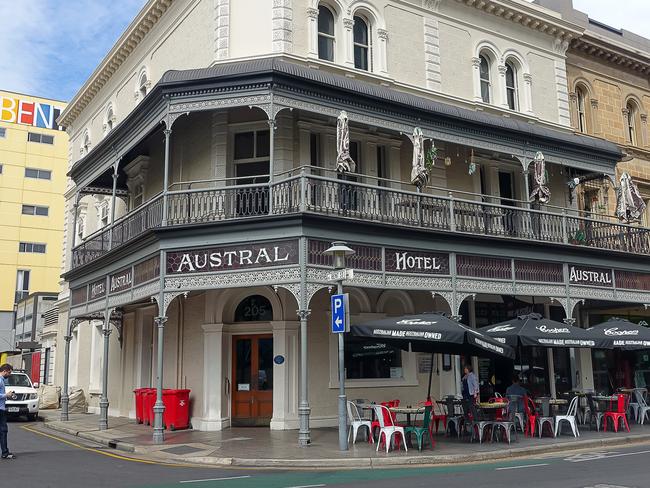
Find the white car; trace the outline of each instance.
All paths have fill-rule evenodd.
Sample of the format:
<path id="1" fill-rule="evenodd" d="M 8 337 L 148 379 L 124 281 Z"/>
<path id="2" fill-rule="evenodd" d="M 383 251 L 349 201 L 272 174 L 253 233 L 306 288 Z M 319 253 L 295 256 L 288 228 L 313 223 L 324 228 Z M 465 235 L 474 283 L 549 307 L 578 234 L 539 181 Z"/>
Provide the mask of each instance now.
<path id="1" fill-rule="evenodd" d="M 5 384 L 6 390 L 12 390 L 15 396 L 6 399 L 6 411 L 9 416 L 26 416 L 28 420 L 36 420 L 38 416 L 38 408 L 39 400 L 37 391 L 29 376 L 22 372 L 18 372 L 14 371 L 9 377 L 5 378 Z"/>

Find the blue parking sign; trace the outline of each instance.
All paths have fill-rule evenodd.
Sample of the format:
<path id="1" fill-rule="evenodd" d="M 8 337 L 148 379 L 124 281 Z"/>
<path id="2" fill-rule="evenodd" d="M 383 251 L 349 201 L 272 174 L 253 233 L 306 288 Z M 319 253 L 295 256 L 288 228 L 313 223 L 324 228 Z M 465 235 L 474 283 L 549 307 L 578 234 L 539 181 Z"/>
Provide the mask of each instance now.
<path id="1" fill-rule="evenodd" d="M 331 296 L 331 329 L 332 333 L 343 333 L 348 330 L 347 317 L 347 294 L 336 294 Z"/>

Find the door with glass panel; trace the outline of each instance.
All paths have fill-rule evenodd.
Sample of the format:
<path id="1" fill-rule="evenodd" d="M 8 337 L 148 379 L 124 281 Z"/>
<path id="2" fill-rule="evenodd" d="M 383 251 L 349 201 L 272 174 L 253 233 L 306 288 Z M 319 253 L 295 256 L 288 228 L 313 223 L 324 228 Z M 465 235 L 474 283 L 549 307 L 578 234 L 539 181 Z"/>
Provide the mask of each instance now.
<path id="1" fill-rule="evenodd" d="M 269 425 L 272 415 L 273 377 L 273 342 L 272 335 L 255 335 L 253 336 L 233 336 L 233 373 L 232 396 L 232 425 Z"/>

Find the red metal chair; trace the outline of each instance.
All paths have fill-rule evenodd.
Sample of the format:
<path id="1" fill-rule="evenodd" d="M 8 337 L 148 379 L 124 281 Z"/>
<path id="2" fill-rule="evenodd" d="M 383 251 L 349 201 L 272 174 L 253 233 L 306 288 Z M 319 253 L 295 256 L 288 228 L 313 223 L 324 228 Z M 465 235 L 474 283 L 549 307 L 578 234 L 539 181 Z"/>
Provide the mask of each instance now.
<path id="1" fill-rule="evenodd" d="M 537 416 L 534 402 L 529 396 L 525 395 L 523 401 L 524 399 L 524 406 L 526 417 L 526 422 L 525 426 L 524 435 L 527 436 L 534 437 L 537 421 Z"/>
<path id="2" fill-rule="evenodd" d="M 620 421 L 622 420 L 625 428 L 629 433 L 630 431 L 626 415 L 629 405 L 630 397 L 626 394 L 616 394 L 616 410 L 614 411 L 610 402 L 610 409 L 604 413 L 603 427 L 603 431 L 607 431 L 607 420 L 611 418 L 614 427 L 614 431 L 618 432 Z"/>
<path id="3" fill-rule="evenodd" d="M 382 408 L 382 412 L 384 412 L 384 416 L 383 420 L 385 425 L 391 425 L 400 426 L 396 421 L 396 415 L 393 413 Z M 381 424 L 378 418 L 375 417 L 371 423 L 371 432 L 372 436 L 375 436 L 375 432 L 379 432 L 381 429 Z M 400 402 L 399 398 L 395 400 L 390 400 L 385 402 L 381 402 L 380 405 L 388 408 L 395 407 L 399 407 Z M 389 422 L 388 416 L 392 417 Z M 397 447 L 399 448 L 399 443 Z"/>
<path id="4" fill-rule="evenodd" d="M 430 425 L 430 432 L 433 433 L 433 426 L 435 423 L 435 430 L 437 435 L 440 422 L 442 422 L 445 432 L 447 428 L 447 415 L 443 406 L 439 404 L 434 400 L 432 400 L 432 413 Z"/>

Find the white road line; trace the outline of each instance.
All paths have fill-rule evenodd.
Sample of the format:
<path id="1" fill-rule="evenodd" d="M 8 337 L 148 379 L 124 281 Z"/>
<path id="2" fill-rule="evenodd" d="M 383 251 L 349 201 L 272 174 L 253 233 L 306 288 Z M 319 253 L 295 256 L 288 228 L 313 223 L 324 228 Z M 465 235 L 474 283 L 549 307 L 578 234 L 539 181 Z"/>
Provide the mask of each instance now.
<path id="1" fill-rule="evenodd" d="M 195 483 L 213 481 L 221 481 L 225 480 L 242 479 L 249 478 L 252 476 L 248 475 L 242 475 L 244 476 L 239 476 L 227 477 L 208 479 L 204 479 L 188 480 L 180 481 L 180 483 Z"/>
<path id="2" fill-rule="evenodd" d="M 503 467 L 495 468 L 495 470 L 507 470 L 520 469 L 536 467 L 542 466 L 546 466 L 549 464 L 547 463 L 540 463 L 538 464 L 525 465 L 517 466 Z"/>
<path id="3" fill-rule="evenodd" d="M 314 488 L 327 486 L 324 484 L 313 484 L 311 485 L 302 485 L 287 487 L 285 488 Z"/>
<path id="4" fill-rule="evenodd" d="M 650 450 L 646 450 L 642 451 L 626 453 L 621 453 L 613 454 L 595 458 L 579 459 L 571 461 L 575 463 L 577 462 L 581 462 L 599 460 L 604 460 L 612 458 L 628 456 L 644 454 L 650 453 Z"/>

